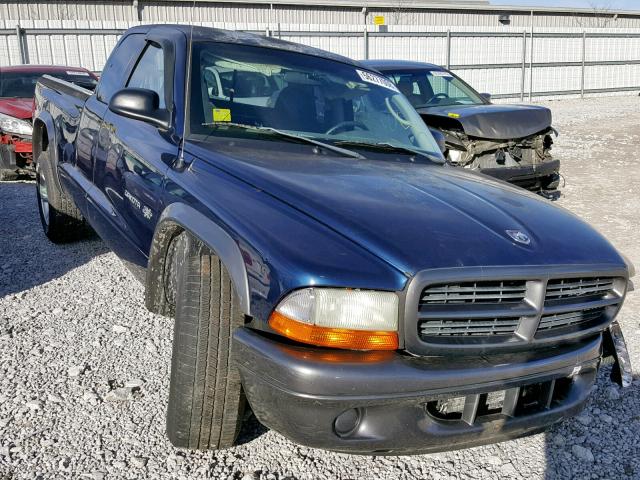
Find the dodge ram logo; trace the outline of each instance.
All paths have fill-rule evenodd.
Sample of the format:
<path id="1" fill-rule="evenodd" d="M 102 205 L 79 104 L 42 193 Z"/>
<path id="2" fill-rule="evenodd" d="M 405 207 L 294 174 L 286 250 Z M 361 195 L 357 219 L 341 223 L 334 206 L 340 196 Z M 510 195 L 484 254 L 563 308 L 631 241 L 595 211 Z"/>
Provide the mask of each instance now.
<path id="1" fill-rule="evenodd" d="M 523 232 L 519 230 L 506 230 L 506 233 L 515 241 L 521 244 L 528 245 L 532 242 L 529 236 Z"/>

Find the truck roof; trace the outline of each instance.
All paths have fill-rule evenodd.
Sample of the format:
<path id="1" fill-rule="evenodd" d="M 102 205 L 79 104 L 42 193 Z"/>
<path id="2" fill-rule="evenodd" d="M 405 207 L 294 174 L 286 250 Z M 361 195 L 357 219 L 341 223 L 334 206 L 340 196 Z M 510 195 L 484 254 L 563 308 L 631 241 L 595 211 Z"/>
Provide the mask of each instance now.
<path id="1" fill-rule="evenodd" d="M 131 28 L 128 32 L 135 33 L 148 33 L 157 28 L 168 29 L 173 29 L 182 32 L 188 37 L 192 35 L 193 41 L 202 41 L 206 40 L 211 41 L 225 43 L 241 44 L 283 50 L 325 58 L 360 67 L 360 63 L 346 57 L 323 50 L 296 43 L 256 34 L 244 32 L 227 30 L 209 27 L 184 25 L 180 24 L 153 24 L 151 25 L 143 25 Z"/>
<path id="2" fill-rule="evenodd" d="M 364 60 L 359 62 L 369 68 L 378 69 L 411 70 L 419 69 L 440 70 L 446 70 L 442 67 L 434 64 L 423 62 L 400 60 Z"/>

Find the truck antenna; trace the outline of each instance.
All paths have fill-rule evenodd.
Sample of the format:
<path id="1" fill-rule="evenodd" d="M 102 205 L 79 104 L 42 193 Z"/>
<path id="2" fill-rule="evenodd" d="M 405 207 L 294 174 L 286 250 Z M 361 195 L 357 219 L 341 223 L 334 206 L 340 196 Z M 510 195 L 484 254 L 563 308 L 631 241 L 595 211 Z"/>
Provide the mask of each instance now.
<path id="1" fill-rule="evenodd" d="M 190 24 L 190 31 L 188 43 L 186 68 L 183 110 L 183 124 L 182 135 L 180 141 L 178 156 L 175 165 L 176 169 L 181 170 L 185 167 L 186 163 L 184 159 L 184 148 L 187 125 L 187 105 L 189 100 L 188 97 L 189 88 L 191 81 L 192 57 L 193 36 L 194 22 L 194 13 L 196 0 L 193 0 L 190 15 L 191 13 Z"/>

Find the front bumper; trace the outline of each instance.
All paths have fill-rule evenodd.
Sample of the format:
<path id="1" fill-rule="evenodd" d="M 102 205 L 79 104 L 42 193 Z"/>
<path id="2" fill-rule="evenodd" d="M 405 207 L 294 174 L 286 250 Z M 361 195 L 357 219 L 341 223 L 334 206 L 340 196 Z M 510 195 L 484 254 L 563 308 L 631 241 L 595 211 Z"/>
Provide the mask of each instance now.
<path id="1" fill-rule="evenodd" d="M 234 346 L 246 396 L 257 418 L 265 425 L 304 445 L 342 452 L 364 454 L 416 454 L 463 448 L 506 440 L 538 432 L 549 425 L 576 414 L 582 410 L 594 383 L 601 355 L 602 338 L 599 334 L 581 343 L 542 351 L 470 357 L 413 357 L 393 352 L 350 352 L 288 345 L 245 328 L 237 330 L 234 336 Z M 460 415 L 444 415 L 437 409 L 460 396 L 464 405 Z M 487 399 L 503 396 L 498 411 Z M 541 399 L 532 401 L 536 394 Z"/>
<path id="2" fill-rule="evenodd" d="M 484 168 L 480 170 L 483 174 L 494 177 L 533 191 L 542 190 L 551 190 L 557 188 L 559 181 L 560 160 L 554 159 L 539 164 L 531 165 L 522 165 L 514 167 L 506 167 Z"/>

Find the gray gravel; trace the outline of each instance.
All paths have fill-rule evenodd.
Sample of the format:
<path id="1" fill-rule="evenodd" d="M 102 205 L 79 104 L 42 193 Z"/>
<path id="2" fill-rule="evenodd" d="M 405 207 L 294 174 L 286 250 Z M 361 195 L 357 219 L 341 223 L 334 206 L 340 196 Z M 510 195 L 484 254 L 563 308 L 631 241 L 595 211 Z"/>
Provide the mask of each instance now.
<path id="1" fill-rule="evenodd" d="M 34 184 L 28 182 L 0 184 L 0 478 L 177 478 L 290 479 L 561 478 L 640 478 L 640 380 L 623 392 L 608 382 L 605 370 L 585 413 L 540 435 L 469 450 L 413 457 L 355 457 L 301 447 L 251 421 L 242 433 L 239 447 L 215 453 L 182 451 L 171 447 L 164 434 L 164 415 L 167 398 L 172 328 L 171 320 L 148 313 L 143 306 L 143 289 L 99 239 L 58 247 L 45 240 L 37 218 Z M 567 184 L 558 203 L 593 223 L 640 267 L 640 248 L 636 230 L 640 224 L 640 98 L 635 97 L 550 101 L 561 136 L 557 141 L 556 155 L 562 158 Z M 640 294 L 632 293 L 619 317 L 629 345 L 636 375 L 640 366 Z"/>

